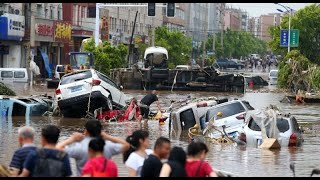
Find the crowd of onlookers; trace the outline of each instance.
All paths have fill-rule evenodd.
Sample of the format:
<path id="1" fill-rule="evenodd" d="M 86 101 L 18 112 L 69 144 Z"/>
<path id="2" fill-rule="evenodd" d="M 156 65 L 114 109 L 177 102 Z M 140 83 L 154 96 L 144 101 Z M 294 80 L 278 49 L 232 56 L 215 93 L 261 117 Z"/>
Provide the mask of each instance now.
<path id="1" fill-rule="evenodd" d="M 9 166 L 0 165 L 0 176 L 4 177 L 8 176 L 15 177 L 62 177 L 71 176 L 94 177 L 118 177 L 118 165 L 112 160 L 112 156 L 119 154 L 123 154 L 123 162 L 127 168 L 129 177 L 213 177 L 217 176 L 213 169 L 205 159 L 209 150 L 205 143 L 199 142 L 191 142 L 188 146 L 186 151 L 180 147 L 171 147 L 171 143 L 169 139 L 164 137 L 159 137 L 155 142 L 153 149 L 149 149 L 150 144 L 148 131 L 140 129 L 133 132 L 126 140 L 109 135 L 104 131 L 100 121 L 94 120 L 88 120 L 85 125 L 85 129 L 83 133 L 75 133 L 65 140 L 58 142 L 60 134 L 60 130 L 57 126 L 51 125 L 45 126 L 41 131 L 41 149 L 34 144 L 35 131 L 32 127 L 26 126 L 19 128 L 18 133 L 18 141 L 21 147 L 15 151 Z M 70 162 L 70 158 L 74 158 L 76 163 L 76 172 L 72 172 Z"/>

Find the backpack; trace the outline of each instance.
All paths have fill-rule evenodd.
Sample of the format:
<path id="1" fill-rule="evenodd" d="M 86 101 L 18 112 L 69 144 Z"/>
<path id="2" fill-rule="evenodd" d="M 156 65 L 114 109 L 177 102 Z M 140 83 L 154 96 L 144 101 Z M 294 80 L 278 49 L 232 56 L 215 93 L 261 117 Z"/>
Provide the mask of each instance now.
<path id="1" fill-rule="evenodd" d="M 64 164 L 63 159 L 66 155 L 66 153 L 65 152 L 59 151 L 56 155 L 57 159 L 50 158 L 46 157 L 46 153 L 45 153 L 44 149 L 37 149 L 37 151 L 39 158 L 37 162 L 35 162 L 35 166 L 33 171 L 32 174 L 33 177 L 64 177 L 65 175 L 65 168 Z"/>
<path id="2" fill-rule="evenodd" d="M 97 170 L 96 167 L 92 167 L 94 168 L 93 170 L 92 177 L 110 177 L 110 174 L 106 171 L 107 159 L 105 159 L 104 162 L 103 169 L 101 170 Z"/>

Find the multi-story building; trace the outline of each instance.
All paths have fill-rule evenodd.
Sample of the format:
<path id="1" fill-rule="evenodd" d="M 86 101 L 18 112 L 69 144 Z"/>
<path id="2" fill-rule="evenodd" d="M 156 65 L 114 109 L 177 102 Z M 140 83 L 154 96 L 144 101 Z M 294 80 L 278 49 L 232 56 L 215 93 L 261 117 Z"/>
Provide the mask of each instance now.
<path id="1" fill-rule="evenodd" d="M 280 13 L 272 13 L 265 15 L 261 15 L 259 19 L 260 19 L 260 24 L 259 28 L 260 28 L 258 33 L 258 37 L 262 40 L 266 41 L 270 41 L 271 39 L 270 33 L 269 32 L 269 28 L 274 26 L 278 26 L 279 25 L 281 20 Z"/>
<path id="2" fill-rule="evenodd" d="M 208 12 L 209 8 L 208 3 L 188 3 L 187 6 L 187 10 L 185 13 L 185 26 L 186 34 L 190 37 L 192 38 L 192 47 L 193 45 L 192 58 L 195 59 L 200 53 L 200 47 L 202 42 L 207 39 L 209 30 L 208 25 L 209 14 Z"/>
<path id="3" fill-rule="evenodd" d="M 217 33 L 221 30 L 219 29 L 221 13 L 220 9 L 221 7 L 221 3 L 209 3 L 209 11 L 208 28 L 209 34 Z"/>
<path id="4" fill-rule="evenodd" d="M 31 26 L 27 28 L 30 29 L 29 35 L 25 37 L 25 43 L 30 42 L 30 46 L 34 49 L 34 53 L 35 55 L 34 59 L 38 66 L 39 66 L 42 77 L 48 77 L 45 66 L 49 65 L 52 70 L 55 65 L 62 63 L 60 62 L 63 57 L 63 50 L 64 42 L 70 41 L 70 36 L 71 31 L 63 20 L 63 14 L 62 3 L 29 3 L 25 5 L 27 5 L 29 10 L 31 11 L 30 16 L 26 16 L 27 22 Z"/>
<path id="5" fill-rule="evenodd" d="M 256 25 L 255 21 L 255 17 L 252 17 L 248 19 L 248 30 L 247 31 L 253 35 L 254 35 L 255 29 L 255 25 Z"/>
<path id="6" fill-rule="evenodd" d="M 16 67 L 16 68 L 25 66 L 25 63 L 22 62 L 22 54 L 24 54 L 24 49 L 22 43 L 22 39 L 25 34 L 25 21 L 23 3 L 0 3 L 0 67 Z"/>
<path id="7" fill-rule="evenodd" d="M 240 9 L 236 9 L 231 7 L 227 7 L 225 11 L 225 17 L 224 15 L 225 24 L 224 28 L 227 29 L 236 30 L 247 31 L 248 29 L 248 14 L 247 12 Z"/>
<path id="8" fill-rule="evenodd" d="M 166 14 L 166 7 L 162 8 L 163 21 L 163 25 L 168 27 L 171 30 L 182 30 L 184 33 L 185 25 L 185 13 L 187 9 L 187 4 L 185 3 L 175 3 L 176 6 L 175 15 L 174 17 L 167 17 Z"/>

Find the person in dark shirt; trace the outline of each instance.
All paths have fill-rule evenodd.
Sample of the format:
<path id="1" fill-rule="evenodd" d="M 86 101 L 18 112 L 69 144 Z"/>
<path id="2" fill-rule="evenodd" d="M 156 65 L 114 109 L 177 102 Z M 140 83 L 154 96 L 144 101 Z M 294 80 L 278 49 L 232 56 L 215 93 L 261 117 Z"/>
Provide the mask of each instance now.
<path id="1" fill-rule="evenodd" d="M 59 138 L 60 131 L 59 128 L 53 125 L 49 125 L 42 129 L 41 136 L 41 140 L 42 148 L 30 153 L 25 161 L 23 170 L 19 177 L 28 177 L 29 175 L 32 177 L 36 176 L 57 177 L 62 177 L 71 176 L 72 174 L 69 158 L 68 154 L 60 150 L 56 149 L 56 144 Z"/>
<path id="2" fill-rule="evenodd" d="M 160 105 L 159 100 L 158 102 L 157 92 L 158 91 L 154 90 L 151 92 L 152 93 L 145 96 L 145 97 L 141 99 L 140 104 L 141 113 L 144 119 L 147 119 L 149 115 L 150 106 L 153 102 L 157 102 L 158 110 L 161 111 L 162 111 Z"/>
<path id="3" fill-rule="evenodd" d="M 12 176 L 16 176 L 20 174 L 21 173 L 23 169 L 23 165 L 26 159 L 30 152 L 32 152 L 36 150 L 36 146 L 34 144 L 34 136 L 35 132 L 34 128 L 26 126 L 25 126 L 18 129 L 18 141 L 21 147 L 22 148 L 20 148 L 14 152 L 14 154 L 10 163 L 10 169 Z"/>
<path id="4" fill-rule="evenodd" d="M 153 154 L 150 154 L 146 160 L 144 162 L 143 167 L 142 165 L 141 177 L 159 177 L 162 166 L 162 164 L 161 160 L 163 159 L 167 159 L 170 152 L 170 140 L 167 138 L 163 137 L 159 137 L 156 141 L 155 143 L 154 150 Z"/>
<path id="5" fill-rule="evenodd" d="M 173 147 L 171 151 L 168 160 L 168 162 L 164 163 L 161 169 L 159 178 L 160 177 L 187 177 L 187 174 L 185 169 L 186 159 L 187 159 L 186 152 L 180 147 Z"/>

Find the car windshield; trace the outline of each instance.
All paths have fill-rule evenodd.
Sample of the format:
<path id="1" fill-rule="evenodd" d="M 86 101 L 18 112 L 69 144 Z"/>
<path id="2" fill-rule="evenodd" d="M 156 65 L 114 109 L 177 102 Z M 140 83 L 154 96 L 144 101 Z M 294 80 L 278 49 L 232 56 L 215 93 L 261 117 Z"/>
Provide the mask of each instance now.
<path id="1" fill-rule="evenodd" d="M 270 73 L 270 77 L 277 77 L 278 75 L 278 71 L 271 71 Z"/>
<path id="2" fill-rule="evenodd" d="M 219 112 L 222 112 L 223 114 L 222 118 L 228 117 L 243 112 L 245 112 L 245 108 L 242 106 L 240 102 L 236 102 L 234 103 L 233 103 L 213 108 L 208 110 L 207 113 L 206 122 L 207 122 Z"/>
<path id="3" fill-rule="evenodd" d="M 289 123 L 287 119 L 279 118 L 277 120 L 277 127 L 279 131 L 283 133 L 284 132 L 288 131 L 289 129 Z M 249 128 L 255 131 L 261 131 L 261 129 L 256 122 L 252 119 L 251 119 L 248 125 Z M 266 126 L 266 130 L 269 131 L 271 122 L 270 124 L 267 125 L 269 126 Z"/>
<path id="4" fill-rule="evenodd" d="M 92 77 L 92 74 L 90 70 L 86 71 L 82 71 L 70 74 L 62 77 L 60 84 L 61 85 L 72 83 L 77 81 L 87 79 Z"/>

